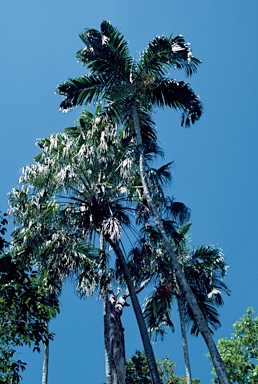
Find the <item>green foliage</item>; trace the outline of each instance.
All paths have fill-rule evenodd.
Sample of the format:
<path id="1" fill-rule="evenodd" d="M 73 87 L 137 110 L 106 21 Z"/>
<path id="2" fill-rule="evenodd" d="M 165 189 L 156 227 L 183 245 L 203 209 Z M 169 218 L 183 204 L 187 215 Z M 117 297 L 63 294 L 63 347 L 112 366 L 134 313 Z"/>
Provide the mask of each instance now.
<path id="1" fill-rule="evenodd" d="M 16 347 L 25 345 L 34 346 L 34 350 L 39 350 L 40 342 L 54 337 L 46 331 L 46 324 L 58 311 L 58 302 L 55 295 L 49 295 L 46 284 L 46 276 L 43 277 L 36 272 L 33 271 L 20 260 L 13 261 L 9 255 L 3 255 L 0 259 L 0 382 L 14 384 L 19 383 L 20 379 L 20 371 L 25 369 L 26 363 L 19 360 L 15 360 L 15 351 Z"/>
<path id="2" fill-rule="evenodd" d="M 147 384 L 151 383 L 151 378 L 147 362 L 146 356 L 144 352 L 136 351 L 132 358 L 126 362 L 126 384 Z"/>
<path id="3" fill-rule="evenodd" d="M 126 384 L 150 384 L 152 383 L 150 374 L 145 353 L 144 352 L 136 351 L 132 358 L 127 361 L 126 366 Z M 186 380 L 185 376 L 177 377 L 174 372 L 176 364 L 169 360 L 168 356 L 167 356 L 160 360 L 157 360 L 157 364 L 160 377 L 162 384 L 186 384 Z M 193 379 L 191 384 L 196 384 L 200 383 L 199 379 Z"/>
<path id="4" fill-rule="evenodd" d="M 34 350 L 39 350 L 39 345 L 41 341 L 52 337 L 46 330 L 46 322 L 58 312 L 58 301 L 54 294 L 50 295 L 47 286 L 48 276 L 40 274 L 35 271 L 20 258 L 14 260 L 8 253 L 4 254 L 3 251 L 8 244 L 1 235 L 0 264 L 0 383 L 16 384 L 20 382 L 21 378 L 20 373 L 25 369 L 26 363 L 15 359 L 16 347 L 24 345 L 34 345 Z M 6 218 L 1 218 L 0 227 L 0 233 L 5 234 L 7 222 Z"/>
<path id="5" fill-rule="evenodd" d="M 1 314 L 5 311 L 5 303 L 2 297 L 0 297 L 0 382 L 4 384 L 18 384 L 20 381 L 20 371 L 24 370 L 26 363 L 24 363 L 20 360 L 14 360 L 15 350 L 9 344 L 11 337 L 4 327 Z M 0 214 L 0 258 L 1 256 L 0 263 L 2 260 L 2 255 L 4 251 L 8 244 L 4 237 L 3 237 L 6 232 L 6 226 L 8 223 L 7 219 L 7 215 L 5 212 L 2 217 Z M 1 284 L 1 292 L 4 290 Z"/>
<path id="6" fill-rule="evenodd" d="M 258 384 L 258 317 L 253 316 L 255 312 L 254 309 L 249 307 L 246 314 L 238 321 L 233 325 L 234 331 L 230 339 L 223 338 L 218 341 L 218 348 L 223 361 L 224 361 L 229 377 L 232 383 L 247 384 Z M 216 377 L 213 382 L 216 383 L 220 383 Z"/>
<path id="7" fill-rule="evenodd" d="M 5 212 L 2 217 L 1 212 L 0 210 L 0 256 L 3 253 L 5 248 L 7 247 L 8 243 L 3 237 L 7 229 L 6 228 L 7 223 L 8 225 L 7 217 L 6 219 L 7 215 Z"/>
<path id="8" fill-rule="evenodd" d="M 58 86 L 57 93 L 66 96 L 60 105 L 60 109 L 64 111 L 81 105 L 101 100 L 106 103 L 109 111 L 113 118 L 129 127 L 132 123 L 131 108 L 134 102 L 137 107 L 138 115 L 142 126 L 146 125 L 146 121 L 150 118 L 152 107 L 162 107 L 167 106 L 182 111 L 182 125 L 188 126 L 200 119 L 202 112 L 202 104 L 187 82 L 167 78 L 169 69 L 179 69 L 185 71 L 186 76 L 191 76 L 196 70 L 201 61 L 193 57 L 189 45 L 182 36 L 172 37 L 157 36 L 150 42 L 145 50 L 141 53 L 138 61 L 130 55 L 127 41 L 121 33 L 107 21 L 103 21 L 99 31 L 95 29 L 87 29 L 79 35 L 86 46 L 77 53 L 77 57 L 90 72 L 85 76 L 70 80 Z"/>
<path id="9" fill-rule="evenodd" d="M 175 229 L 170 230 L 169 235 L 173 242 L 174 250 L 183 268 L 186 277 L 191 288 L 206 319 L 211 332 L 220 326 L 219 315 L 217 308 L 223 304 L 222 292 L 229 294 L 230 291 L 224 281 L 225 276 L 227 271 L 227 267 L 222 250 L 218 247 L 205 245 L 193 249 L 190 245 L 190 234 L 188 233 L 191 223 L 180 226 L 183 220 L 179 216 L 179 223 L 177 218 L 185 209 L 183 204 L 174 202 L 171 208 L 176 205 L 172 219 L 178 221 L 178 227 L 174 226 Z M 135 263 L 134 268 L 141 272 L 141 277 L 149 270 L 154 276 L 156 273 L 156 287 L 153 293 L 147 298 L 144 308 L 144 313 L 151 335 L 157 337 L 163 337 L 168 326 L 173 332 L 173 324 L 170 318 L 171 311 L 174 300 L 181 298 L 183 314 L 185 322 L 191 326 L 190 330 L 191 334 L 198 335 L 199 331 L 190 306 L 183 295 L 181 295 L 178 285 L 174 277 L 174 272 L 170 261 L 167 257 L 159 237 L 153 234 L 149 228 L 145 235 L 144 241 L 134 251 L 133 258 L 131 264 Z M 146 264 L 141 269 L 142 260 L 146 254 L 146 243 L 153 252 L 149 252 L 149 259 Z M 186 215 L 187 220 L 190 215 Z M 151 263 L 151 259 L 156 261 Z M 139 266 L 139 259 L 141 263 Z"/>
<path id="10" fill-rule="evenodd" d="M 0 351 L 0 382 L 4 384 L 16 384 L 20 383 L 21 379 L 20 372 L 25 370 L 26 363 L 25 363 L 20 360 L 14 360 L 15 350 L 16 349 L 11 348 L 6 345 L 2 345 L 2 341 L 1 340 Z"/>

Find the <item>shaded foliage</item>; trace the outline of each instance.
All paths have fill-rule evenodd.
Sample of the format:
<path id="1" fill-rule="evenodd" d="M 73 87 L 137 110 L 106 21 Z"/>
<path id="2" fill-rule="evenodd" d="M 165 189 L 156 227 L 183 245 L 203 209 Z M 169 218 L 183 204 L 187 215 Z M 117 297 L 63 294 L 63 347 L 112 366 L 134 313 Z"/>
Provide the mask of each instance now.
<path id="1" fill-rule="evenodd" d="M 126 384 L 150 384 L 152 383 L 147 363 L 146 357 L 144 352 L 136 351 L 134 355 L 127 361 L 126 366 Z M 157 360 L 157 365 L 162 384 L 186 384 L 186 378 L 183 376 L 179 377 L 175 375 L 174 371 L 176 366 L 176 364 L 170 361 L 167 356 L 162 359 Z M 200 383 L 199 379 L 193 379 L 191 384 L 196 384 Z"/>
<path id="2" fill-rule="evenodd" d="M 19 383 L 21 379 L 20 372 L 25 369 L 26 363 L 16 359 L 16 347 L 24 345 L 34 346 L 34 350 L 39 350 L 40 342 L 54 337 L 46 331 L 45 323 L 59 311 L 58 306 L 58 301 L 55 295 L 50 295 L 47 286 L 48 275 L 44 276 L 35 271 L 21 259 L 14 260 L 9 253 L 4 254 L 2 246 L 0 261 L 0 381 L 3 383 L 14 384 Z M 1 225 L 7 225 L 7 219 L 1 221 Z M 3 239 L 2 243 L 5 247 L 8 243 Z M 5 227 L 1 227 L 1 233 L 5 232 Z"/>
<path id="3" fill-rule="evenodd" d="M 5 248 L 7 247 L 8 243 L 5 239 L 4 236 L 6 232 L 7 228 L 6 227 L 8 223 L 7 219 L 7 215 L 5 212 L 2 216 L 0 210 L 0 256 L 3 253 Z"/>

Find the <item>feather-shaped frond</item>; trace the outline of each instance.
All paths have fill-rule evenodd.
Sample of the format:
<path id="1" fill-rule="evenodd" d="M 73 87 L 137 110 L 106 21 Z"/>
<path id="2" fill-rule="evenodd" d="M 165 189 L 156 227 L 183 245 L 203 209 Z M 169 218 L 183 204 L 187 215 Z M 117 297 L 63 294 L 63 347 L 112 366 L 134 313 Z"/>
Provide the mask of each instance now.
<path id="1" fill-rule="evenodd" d="M 147 74 L 155 76 L 162 76 L 166 73 L 169 68 L 185 69 L 187 77 L 196 72 L 198 66 L 201 62 L 197 58 L 192 57 L 192 53 L 188 43 L 184 40 L 183 36 L 178 36 L 174 38 L 171 37 L 167 38 L 163 36 L 157 36 L 150 42 L 145 50 L 141 53 L 141 57 L 139 65 L 138 77 L 142 77 Z"/>
<path id="2" fill-rule="evenodd" d="M 101 25 L 101 32 L 94 29 L 86 29 L 84 33 L 80 34 L 80 37 L 87 47 L 78 51 L 77 58 L 91 71 L 95 74 L 103 75 L 110 81 L 122 81 L 129 82 L 130 70 L 132 63 L 132 59 L 129 52 L 128 45 L 121 33 L 108 22 L 104 21 Z"/>
<path id="3" fill-rule="evenodd" d="M 158 80 L 155 80 L 155 85 L 150 92 L 150 96 L 151 102 L 159 107 L 164 107 L 166 106 L 171 107 L 177 110 L 178 109 L 182 111 L 182 118 L 181 125 L 187 127 L 199 120 L 202 114 L 203 110 L 202 104 L 198 96 L 196 95 L 188 84 L 182 81 L 178 82 L 174 80 L 162 79 Z"/>
<path id="4" fill-rule="evenodd" d="M 194 291 L 197 301 L 204 316 L 208 324 L 211 333 L 213 333 L 213 331 L 218 329 L 221 325 L 219 318 L 219 314 L 218 311 L 212 303 L 206 297 L 199 295 L 198 294 L 198 293 Z M 184 316 L 186 324 L 190 325 L 191 323 L 190 329 L 190 333 L 196 336 L 200 333 L 191 310 L 188 304 L 184 299 Z"/>
<path id="5" fill-rule="evenodd" d="M 192 254 L 188 264 L 197 268 L 203 269 L 205 272 L 209 272 L 216 271 L 216 273 L 221 275 L 221 277 L 225 277 L 227 270 L 227 266 L 225 262 L 224 254 L 220 248 L 216 246 L 211 246 L 200 246 L 196 248 Z"/>
<path id="6" fill-rule="evenodd" d="M 170 66 L 169 59 L 172 53 L 171 44 L 168 38 L 161 36 L 162 37 L 157 37 L 150 41 L 147 47 L 141 54 L 139 66 L 139 72 L 138 76 L 143 76 L 143 74 L 151 74 L 154 76 L 161 76 L 165 74 Z"/>
<path id="7" fill-rule="evenodd" d="M 186 76 L 190 76 L 197 71 L 198 67 L 201 63 L 201 60 L 197 59 L 196 57 L 192 56 L 192 51 L 189 43 L 185 41 L 184 37 L 181 35 L 179 35 L 173 39 L 172 35 L 169 39 L 171 44 L 171 48 L 173 53 L 170 60 L 171 60 L 171 64 L 172 66 L 173 64 L 176 69 L 184 69 L 186 74 Z"/>
<path id="8" fill-rule="evenodd" d="M 62 84 L 56 89 L 56 93 L 66 96 L 64 100 L 60 103 L 60 110 L 65 112 L 79 105 L 93 102 L 102 98 L 106 89 L 106 81 L 103 76 L 99 76 L 87 75 L 89 76 L 84 76 L 74 79 L 70 79 Z"/>
<path id="9" fill-rule="evenodd" d="M 173 333 L 174 330 L 174 326 L 171 320 L 170 315 L 171 310 L 173 301 L 173 297 L 172 286 L 170 282 L 165 286 L 159 286 L 156 290 L 152 296 L 147 299 L 144 305 L 143 311 L 150 334 L 151 337 L 155 337 L 157 339 L 159 335 L 162 339 L 166 331 L 166 327 L 169 326 Z"/>
<path id="10" fill-rule="evenodd" d="M 212 246 L 200 246 L 193 252 L 187 254 L 184 260 L 184 271 L 189 282 L 189 284 L 206 319 L 211 330 L 220 327 L 219 314 L 216 307 L 223 305 L 223 301 L 222 292 L 223 292 L 229 295 L 230 291 L 223 279 L 227 271 L 227 267 L 224 260 L 224 256 L 220 248 Z M 185 300 L 184 305 L 185 315 L 186 321 L 191 323 L 191 333 L 198 335 L 199 331 L 195 322 L 193 315 L 189 306 Z"/>

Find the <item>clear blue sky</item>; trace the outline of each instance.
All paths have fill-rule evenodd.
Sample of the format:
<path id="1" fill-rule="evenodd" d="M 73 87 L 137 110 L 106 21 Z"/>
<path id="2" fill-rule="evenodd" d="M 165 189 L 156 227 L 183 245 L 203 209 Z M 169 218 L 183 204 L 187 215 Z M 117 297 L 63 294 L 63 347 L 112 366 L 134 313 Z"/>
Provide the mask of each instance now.
<path id="1" fill-rule="evenodd" d="M 218 244 L 224 251 L 229 267 L 227 282 L 232 290 L 231 298 L 225 298 L 225 305 L 221 311 L 222 327 L 215 333 L 215 338 L 230 336 L 232 330 L 231 326 L 245 311 L 248 306 L 254 306 L 258 311 L 258 268 L 257 241 L 258 219 L 258 125 L 257 120 L 258 100 L 257 51 L 258 31 L 257 23 L 258 7 L 257 0 L 196 0 L 132 1 L 104 0 L 89 1 L 47 0 L 0 0 L 0 49 L 1 53 L 0 70 L 0 119 L 1 123 L 0 140 L 1 167 L 0 172 L 0 210 L 7 210 L 6 195 L 17 183 L 21 168 L 31 162 L 37 151 L 35 144 L 36 139 L 61 130 L 65 127 L 73 124 L 79 114 L 79 109 L 67 114 L 57 113 L 61 97 L 54 94 L 55 87 L 68 78 L 84 74 L 84 69 L 76 62 L 75 53 L 83 46 L 77 34 L 87 27 L 98 28 L 103 19 L 108 19 L 123 32 L 130 45 L 132 55 L 139 53 L 155 35 L 181 34 L 190 42 L 194 55 L 203 61 L 198 73 L 189 81 L 200 96 L 205 106 L 203 118 L 190 129 L 180 128 L 180 115 L 169 110 L 157 111 L 156 116 L 160 142 L 165 151 L 167 161 L 175 161 L 172 194 L 191 208 L 193 244 Z M 104 367 L 102 312 L 101 303 L 93 299 L 82 302 L 74 296 L 72 287 L 68 284 L 62 297 L 61 315 L 51 323 L 51 327 L 56 336 L 51 346 L 49 384 L 59 383 L 66 384 L 71 383 L 100 384 L 105 380 Z M 156 357 L 160 358 L 168 354 L 171 360 L 177 363 L 177 374 L 184 374 L 183 359 L 176 307 L 174 313 L 176 333 L 172 335 L 168 334 L 164 342 L 154 344 Z M 209 361 L 203 355 L 208 351 L 201 339 L 190 337 L 190 352 L 194 376 L 201 379 L 202 384 L 210 383 L 211 378 Z M 122 315 L 125 329 L 127 357 L 142 347 L 131 306 Z M 40 384 L 42 356 L 26 350 L 20 352 L 19 358 L 27 360 L 28 366 L 24 376 L 24 384 Z M 176 72 L 170 76 L 180 79 L 182 73 Z"/>

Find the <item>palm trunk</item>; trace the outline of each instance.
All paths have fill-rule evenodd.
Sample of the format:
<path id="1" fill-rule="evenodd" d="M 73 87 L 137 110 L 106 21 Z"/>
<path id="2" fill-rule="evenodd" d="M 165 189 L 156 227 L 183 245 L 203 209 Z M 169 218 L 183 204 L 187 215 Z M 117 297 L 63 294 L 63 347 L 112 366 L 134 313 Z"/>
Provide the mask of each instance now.
<path id="1" fill-rule="evenodd" d="M 126 368 L 125 350 L 124 333 L 124 329 L 120 318 L 122 313 L 119 313 L 116 309 L 116 301 L 113 294 L 109 299 L 107 291 L 106 293 L 104 303 L 105 312 L 104 321 L 104 336 L 105 344 L 106 380 L 106 384 L 125 384 Z"/>
<path id="2" fill-rule="evenodd" d="M 48 380 L 48 376 L 49 360 L 49 340 L 47 340 L 43 343 L 44 347 L 43 365 L 42 372 L 42 384 L 47 384 Z M 50 324 L 46 323 L 46 328 L 48 334 L 49 329 L 49 325 Z"/>
<path id="3" fill-rule="evenodd" d="M 110 305 L 107 291 L 105 291 L 104 296 L 102 299 L 103 304 L 104 316 L 104 336 L 105 356 L 105 364 L 106 380 L 106 384 L 113 384 L 112 379 L 112 374 L 111 353 L 110 332 Z"/>
<path id="4" fill-rule="evenodd" d="M 119 310 L 117 310 L 117 303 L 111 288 L 109 289 L 106 282 L 103 296 L 102 297 L 104 313 L 104 334 L 105 356 L 106 384 L 125 384 L 126 368 L 124 333 L 124 329 L 121 320 L 122 310 L 125 303 L 124 299 L 119 301 L 124 304 L 119 305 Z M 100 235 L 100 248 L 104 253 L 105 247 L 105 240 L 102 232 Z"/>
<path id="5" fill-rule="evenodd" d="M 123 307 L 123 305 L 117 305 L 117 301 L 112 293 L 109 300 L 110 316 L 110 336 L 111 358 L 112 368 L 111 370 L 112 384 L 125 384 L 126 370 L 125 348 L 124 335 L 124 329 L 122 325 L 121 318 Z M 121 300 L 125 303 L 124 299 Z"/>
<path id="6" fill-rule="evenodd" d="M 102 296 L 103 309 L 104 325 L 104 338 L 105 360 L 105 366 L 106 380 L 106 384 L 113 384 L 112 381 L 112 374 L 111 353 L 110 332 L 110 309 L 109 296 L 106 285 L 105 286 L 104 293 Z M 105 250 L 105 246 L 103 233 L 101 233 L 100 236 L 100 248 L 103 253 Z"/>
<path id="7" fill-rule="evenodd" d="M 184 294 L 190 306 L 196 321 L 198 327 L 205 341 L 209 351 L 217 374 L 221 384 L 230 384 L 230 381 L 224 365 L 210 332 L 206 320 L 188 283 L 181 266 L 177 259 L 169 239 L 164 229 L 163 223 L 156 206 L 152 199 L 149 187 L 147 182 L 144 152 L 138 115 L 135 102 L 133 102 L 132 109 L 132 113 L 137 142 L 140 152 L 139 162 L 141 178 L 142 180 L 144 194 L 153 217 L 156 226 L 163 241 L 163 244 L 171 260 L 181 292 Z"/>
<path id="8" fill-rule="evenodd" d="M 124 273 L 124 276 L 129 292 L 133 307 L 136 317 L 140 332 L 150 371 L 153 384 L 161 384 L 160 378 L 158 372 L 156 361 L 150 341 L 148 333 L 143 315 L 138 299 L 132 279 L 131 275 L 122 251 L 117 242 L 110 239 L 107 239 L 109 243 L 112 247 L 117 256 Z"/>
<path id="9" fill-rule="evenodd" d="M 183 311 L 181 295 L 180 294 L 177 298 L 180 321 L 182 338 L 183 349 L 185 365 L 186 375 L 186 382 L 187 384 L 191 384 L 192 383 L 191 376 L 191 372 L 190 363 L 188 346 L 187 339 L 186 331 L 185 326 L 184 315 Z"/>

